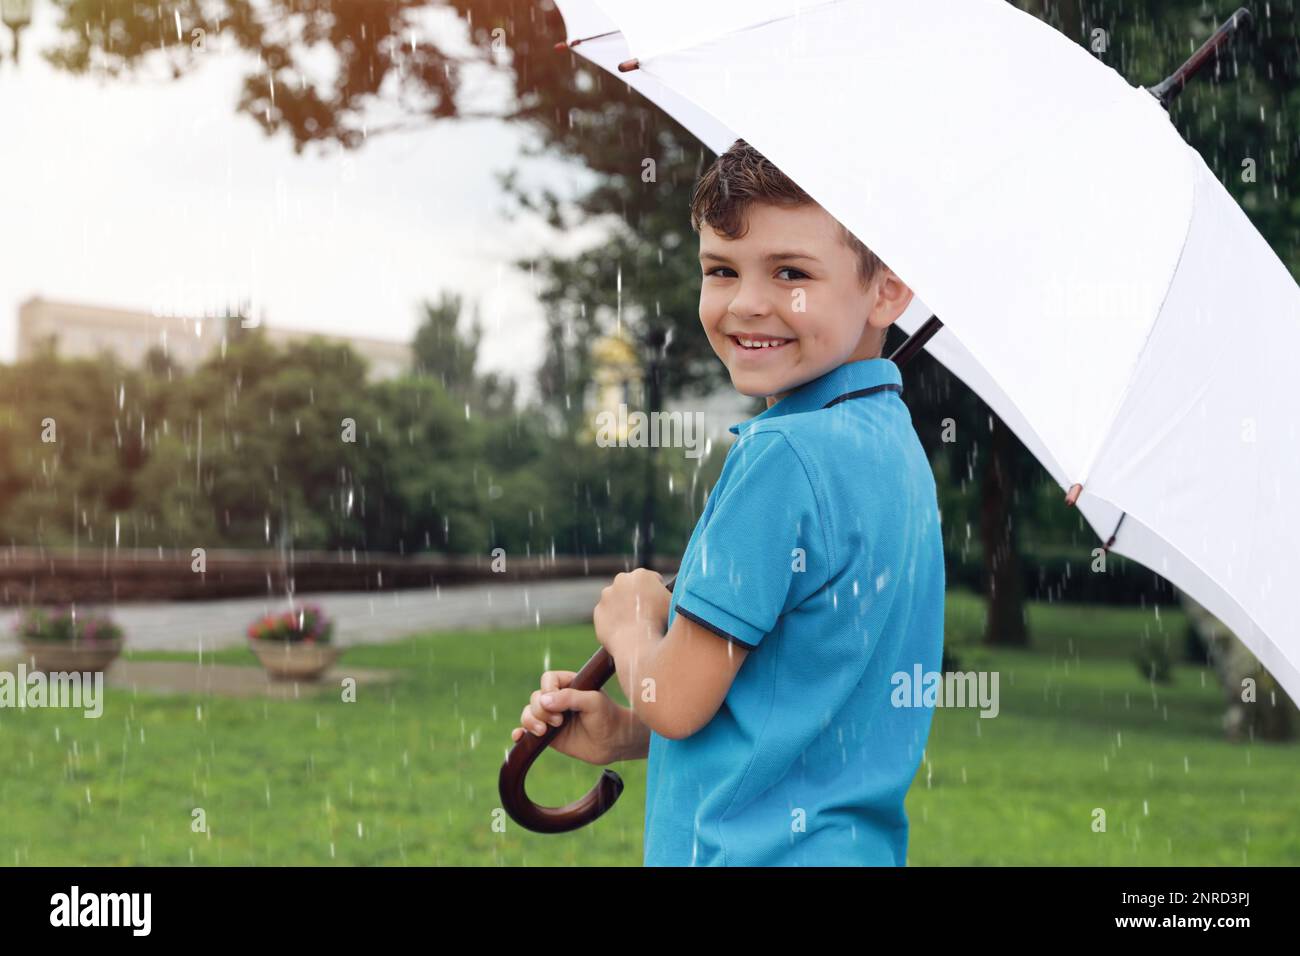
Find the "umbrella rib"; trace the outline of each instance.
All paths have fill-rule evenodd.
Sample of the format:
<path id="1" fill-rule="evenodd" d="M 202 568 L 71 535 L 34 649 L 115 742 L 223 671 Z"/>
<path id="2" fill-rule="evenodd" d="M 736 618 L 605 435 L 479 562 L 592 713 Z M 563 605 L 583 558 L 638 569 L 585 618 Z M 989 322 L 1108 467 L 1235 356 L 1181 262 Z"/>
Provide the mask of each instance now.
<path id="1" fill-rule="evenodd" d="M 555 50 L 561 51 L 575 47 L 583 43 L 588 41 L 621 33 L 621 30 L 616 29 L 602 33 L 576 39 L 569 41 L 560 41 L 555 44 Z"/>
<path id="2" fill-rule="evenodd" d="M 1142 346 L 1138 351 L 1124 389 L 1115 405 L 1110 421 L 1102 432 L 1102 436 L 1085 470 L 1084 485 L 1090 476 L 1091 469 L 1101 454 L 1108 436 L 1131 390 L 1134 377 L 1156 328 L 1164 313 L 1164 308 L 1183 258 L 1195 216 L 1195 202 L 1193 197 L 1191 213 L 1188 218 L 1188 227 L 1167 287 L 1156 315 L 1156 319 L 1152 322 Z M 1123 510 L 1109 538 L 1102 546 L 1102 550 L 1106 552 L 1114 545 L 1118 532 L 1127 512 Z M 1195 182 L 1193 178 L 1192 189 L 1195 197 Z"/>
<path id="3" fill-rule="evenodd" d="M 1108 551 L 1115 542 L 1118 531 L 1123 522 L 1127 512 L 1122 511 L 1115 527 L 1108 539 L 1102 547 L 1102 551 Z"/>
<path id="4" fill-rule="evenodd" d="M 1185 254 L 1196 215 L 1196 173 L 1189 156 L 1184 151 L 1188 166 L 1192 168 L 1189 183 L 1191 198 L 1188 205 L 1189 211 L 1184 237 L 1174 264 L 1170 271 L 1168 283 L 1160 301 L 1155 320 L 1151 322 L 1143 341 L 1130 366 L 1123 389 L 1113 406 L 1106 425 L 1099 433 L 1100 437 L 1085 464 L 1082 478 L 1079 483 L 1085 485 L 1090 477 L 1092 469 L 1101 456 L 1111 431 L 1132 389 L 1137 370 L 1142 363 L 1152 338 L 1164 315 L 1167 301 Z"/>
<path id="5" fill-rule="evenodd" d="M 1190 179 L 1191 200 L 1189 204 L 1190 212 L 1184 237 L 1159 308 L 1133 363 L 1127 380 L 1110 418 L 1084 468 L 1082 481 L 1074 486 L 1081 491 L 1104 448 L 1106 439 L 1132 387 L 1134 376 L 1160 320 L 1183 259 L 1196 214 L 1196 167 L 1192 157 L 1195 151 L 1184 142 L 1184 151 L 1191 174 Z M 1220 48 L 1233 37 L 1240 23 L 1253 24 L 1253 17 L 1248 8 L 1241 7 L 1186 61 L 1172 74 L 1153 89 L 1139 88 L 1153 95 L 1167 112 L 1175 98 L 1211 58 L 1217 58 Z M 1067 499 L 1071 505 L 1077 499 L 1077 493 L 1071 488 L 1072 499 Z M 1108 543 L 1113 543 L 1118 524 Z"/>

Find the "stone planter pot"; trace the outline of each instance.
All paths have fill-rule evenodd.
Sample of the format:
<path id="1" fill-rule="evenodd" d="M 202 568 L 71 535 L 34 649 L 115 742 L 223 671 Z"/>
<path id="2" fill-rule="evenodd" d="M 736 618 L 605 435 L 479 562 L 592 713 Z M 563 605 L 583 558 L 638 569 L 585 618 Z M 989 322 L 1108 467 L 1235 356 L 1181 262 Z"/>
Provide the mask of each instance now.
<path id="1" fill-rule="evenodd" d="M 269 675 L 274 680 L 314 681 L 318 679 L 335 663 L 344 648 L 331 644 L 310 643 L 252 639 L 250 646 Z"/>
<path id="2" fill-rule="evenodd" d="M 33 660 L 33 669 L 44 672 L 96 672 L 106 670 L 122 651 L 124 638 L 103 641 L 83 642 L 49 641 L 22 639 L 22 645 L 27 658 Z"/>

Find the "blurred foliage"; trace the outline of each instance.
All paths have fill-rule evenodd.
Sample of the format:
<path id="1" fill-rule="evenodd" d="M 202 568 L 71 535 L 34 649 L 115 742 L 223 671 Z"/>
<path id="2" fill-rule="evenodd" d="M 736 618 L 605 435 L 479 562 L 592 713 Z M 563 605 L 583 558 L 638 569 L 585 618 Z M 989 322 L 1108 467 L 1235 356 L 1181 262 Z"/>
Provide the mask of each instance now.
<path id="1" fill-rule="evenodd" d="M 388 381 L 367 382 L 364 360 L 349 347 L 315 338 L 277 348 L 258 330 L 226 335 L 225 347 L 189 373 L 154 354 L 137 370 L 111 358 L 61 360 L 48 353 L 0 370 L 0 536 L 8 544 L 99 547 L 241 547 L 352 548 L 399 552 L 487 553 L 499 546 L 511 554 L 632 553 L 646 458 L 654 449 L 597 447 L 591 437 L 557 427 L 536 406 L 516 411 L 489 376 L 479 377 L 470 364 L 454 394 L 438 375 L 413 372 Z M 697 462 L 667 450 L 658 453 L 666 507 L 657 531 L 673 548 L 682 549 L 722 460 L 719 452 Z M 432 319 L 448 349 L 472 352 L 472 340 Z"/>

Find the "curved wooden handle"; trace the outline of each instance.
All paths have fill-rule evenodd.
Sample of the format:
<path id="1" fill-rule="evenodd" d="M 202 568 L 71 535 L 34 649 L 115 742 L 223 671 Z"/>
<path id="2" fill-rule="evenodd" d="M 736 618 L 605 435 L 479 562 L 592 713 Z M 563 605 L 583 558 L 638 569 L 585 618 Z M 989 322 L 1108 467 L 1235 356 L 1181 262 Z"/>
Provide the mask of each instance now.
<path id="1" fill-rule="evenodd" d="M 577 829 L 590 823 L 607 811 L 617 800 L 624 787 L 620 775 L 606 768 L 594 787 L 583 797 L 565 806 L 556 808 L 539 806 L 529 799 L 525 789 L 525 778 L 534 761 L 564 728 L 573 713 L 566 710 L 560 725 L 552 726 L 541 736 L 527 732 L 514 744 L 501 768 L 499 776 L 499 791 L 503 806 L 512 819 L 527 829 L 541 833 L 560 833 Z M 600 689 L 615 672 L 614 661 L 604 647 L 600 647 L 579 671 L 569 686 L 583 691 Z M 665 580 L 666 587 L 671 591 L 676 575 Z"/>

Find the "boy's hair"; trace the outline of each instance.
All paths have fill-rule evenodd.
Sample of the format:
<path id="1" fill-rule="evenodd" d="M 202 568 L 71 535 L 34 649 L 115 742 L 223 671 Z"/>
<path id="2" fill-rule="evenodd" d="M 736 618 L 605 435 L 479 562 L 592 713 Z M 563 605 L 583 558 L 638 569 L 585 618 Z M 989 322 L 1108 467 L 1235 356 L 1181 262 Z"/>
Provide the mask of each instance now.
<path id="1" fill-rule="evenodd" d="M 816 201 L 765 157 L 742 139 L 738 139 L 726 151 L 717 157 L 696 184 L 691 202 L 691 227 L 698 233 L 703 222 L 729 239 L 739 239 L 743 214 L 751 203 L 758 202 L 781 206 L 816 205 Z M 864 290 L 885 266 L 881 260 L 842 224 L 837 221 L 843 242 L 857 255 L 858 277 Z"/>

